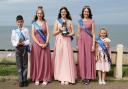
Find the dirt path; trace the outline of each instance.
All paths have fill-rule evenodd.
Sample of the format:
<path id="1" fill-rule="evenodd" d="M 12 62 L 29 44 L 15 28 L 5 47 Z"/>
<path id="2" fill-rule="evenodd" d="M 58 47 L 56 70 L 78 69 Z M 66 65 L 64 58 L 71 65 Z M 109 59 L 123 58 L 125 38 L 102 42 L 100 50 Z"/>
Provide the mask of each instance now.
<path id="1" fill-rule="evenodd" d="M 61 84 L 57 81 L 52 81 L 54 82 L 50 83 L 46 86 L 38 85 L 40 86 L 35 86 L 34 83 L 30 82 L 28 87 L 24 87 L 22 88 L 18 87 L 18 82 L 15 80 L 10 80 L 8 81 L 0 82 L 0 89 L 128 89 L 128 81 L 107 81 L 107 84 L 105 85 L 99 85 L 98 82 L 94 81 L 96 82 L 92 82 L 88 85 L 84 85 L 79 82 L 77 84 L 73 85 L 59 85 Z"/>

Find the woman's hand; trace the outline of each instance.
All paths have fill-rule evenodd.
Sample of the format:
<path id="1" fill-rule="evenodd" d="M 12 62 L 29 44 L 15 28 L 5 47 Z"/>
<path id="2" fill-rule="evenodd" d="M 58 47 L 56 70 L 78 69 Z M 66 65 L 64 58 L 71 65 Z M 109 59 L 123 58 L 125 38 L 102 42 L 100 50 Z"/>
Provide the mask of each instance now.
<path id="1" fill-rule="evenodd" d="M 91 51 L 92 52 L 96 51 L 95 50 L 95 46 L 92 46 Z"/>
<path id="2" fill-rule="evenodd" d="M 76 33 L 76 39 L 79 39 L 80 34 L 78 33 Z"/>
<path id="3" fill-rule="evenodd" d="M 39 44 L 40 47 L 45 48 L 46 48 L 48 44 L 46 43 L 44 44 Z"/>
<path id="4" fill-rule="evenodd" d="M 46 42 L 43 46 L 43 48 L 46 48 L 48 44 Z"/>

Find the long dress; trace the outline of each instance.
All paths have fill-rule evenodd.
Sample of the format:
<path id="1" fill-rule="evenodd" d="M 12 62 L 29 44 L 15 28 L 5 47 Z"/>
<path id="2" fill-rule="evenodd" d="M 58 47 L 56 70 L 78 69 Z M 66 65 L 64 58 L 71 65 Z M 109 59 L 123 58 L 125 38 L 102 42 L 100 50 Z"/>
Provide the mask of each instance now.
<path id="1" fill-rule="evenodd" d="M 80 29 L 80 34 L 78 40 L 78 67 L 79 73 L 78 71 L 79 76 L 82 80 L 87 79 L 94 79 L 96 78 L 96 74 L 95 61 L 95 52 L 91 52 L 92 44 L 93 44 L 93 40 L 91 36 L 81 28 Z M 84 24 L 87 29 L 91 32 L 92 30 L 92 21 L 91 19 L 87 21 L 88 22 L 83 21 Z"/>
<path id="2" fill-rule="evenodd" d="M 99 58 L 96 63 L 96 70 L 99 70 L 103 72 L 107 72 L 110 71 L 110 63 L 108 62 L 108 58 L 106 54 L 104 52 L 102 48 L 98 45 L 99 57 Z M 108 44 L 111 40 L 108 38 L 102 39 L 103 42 L 108 42 Z M 106 47 L 107 47 L 107 46 L 106 45 Z"/>
<path id="3" fill-rule="evenodd" d="M 53 57 L 54 73 L 54 79 L 60 81 L 66 81 L 71 83 L 75 83 L 76 73 L 75 66 L 74 62 L 73 51 L 71 43 L 71 38 L 69 37 L 65 37 L 60 34 L 59 34 L 56 36 L 55 43 Z M 69 19 L 67 22 L 68 27 L 70 26 L 71 22 Z M 58 27 L 62 25 L 57 21 L 56 22 L 58 23 Z"/>
<path id="4" fill-rule="evenodd" d="M 46 48 L 41 48 L 38 44 L 33 41 L 32 45 L 31 58 L 31 74 L 30 74 L 32 81 L 50 81 L 52 76 L 52 72 L 51 59 L 50 47 Z M 35 34 L 36 39 L 41 43 L 45 43 L 44 42 L 37 31 L 35 30 L 34 34 Z M 43 30 L 42 31 L 46 34 L 47 34 L 46 29 L 46 25 L 44 25 L 42 26 Z"/>

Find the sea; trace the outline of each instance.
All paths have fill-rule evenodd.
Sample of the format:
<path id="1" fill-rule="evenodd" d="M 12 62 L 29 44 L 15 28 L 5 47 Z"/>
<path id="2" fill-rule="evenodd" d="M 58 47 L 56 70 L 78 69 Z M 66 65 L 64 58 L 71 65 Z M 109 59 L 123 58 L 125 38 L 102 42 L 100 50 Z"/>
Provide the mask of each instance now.
<path id="1" fill-rule="evenodd" d="M 109 33 L 108 37 L 111 39 L 111 44 L 110 42 L 112 50 L 115 51 L 117 46 L 117 44 L 123 44 L 124 46 L 124 51 L 128 51 L 128 25 L 123 25 L 125 24 L 121 25 L 117 25 L 115 24 L 113 25 L 96 25 L 96 35 L 98 36 L 99 29 L 102 27 L 106 27 L 107 28 Z M 11 33 L 13 29 L 18 28 L 15 26 L 0 26 L 0 49 L 14 49 L 14 48 L 11 43 Z M 55 38 L 53 35 L 53 26 L 49 26 L 50 34 L 50 48 L 52 49 L 54 48 Z M 73 48 L 76 48 L 76 39 L 74 36 L 74 41 L 73 39 L 72 44 Z M 31 26 L 24 26 L 27 27 L 30 31 L 30 35 L 31 33 Z M 77 25 L 76 24 L 74 29 L 76 33 L 77 31 Z"/>

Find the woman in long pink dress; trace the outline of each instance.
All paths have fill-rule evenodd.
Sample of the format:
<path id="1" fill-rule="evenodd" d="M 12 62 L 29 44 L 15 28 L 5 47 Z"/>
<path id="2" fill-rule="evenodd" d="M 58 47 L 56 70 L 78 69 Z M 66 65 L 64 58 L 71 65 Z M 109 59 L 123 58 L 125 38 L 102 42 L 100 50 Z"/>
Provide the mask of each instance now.
<path id="1" fill-rule="evenodd" d="M 51 57 L 50 48 L 48 44 L 49 44 L 49 33 L 47 21 L 44 18 L 44 12 L 41 6 L 40 6 L 36 12 L 36 15 L 33 22 L 32 27 L 32 37 L 33 41 L 32 45 L 31 58 L 31 74 L 30 74 L 32 81 L 35 81 L 35 85 L 39 85 L 39 82 L 42 81 L 44 82 L 41 84 L 46 85 L 47 85 L 48 82 L 51 81 L 52 74 L 51 69 L 52 69 L 51 62 Z M 38 31 L 38 30 L 42 31 L 44 34 L 46 38 L 46 40 L 42 39 L 42 35 L 41 37 Z M 40 29 L 39 29 L 36 27 L 40 27 Z"/>
<path id="2" fill-rule="evenodd" d="M 80 22 L 79 20 L 78 29 L 78 33 L 77 35 L 78 39 L 77 43 L 78 41 L 78 61 L 79 73 L 78 73 L 80 77 L 83 81 L 84 84 L 89 84 L 89 81 L 96 78 L 95 60 L 95 26 L 93 20 L 92 22 L 92 17 L 91 10 L 89 6 L 85 6 L 82 11 L 81 18 Z"/>
<path id="3" fill-rule="evenodd" d="M 73 55 L 73 51 L 71 43 L 71 36 L 75 35 L 74 34 L 74 29 L 71 19 L 70 14 L 67 8 L 66 7 L 62 7 L 60 10 L 58 17 L 59 18 L 55 21 L 54 28 L 54 34 L 56 38 L 55 43 L 54 51 L 53 56 L 54 73 L 54 79 L 60 81 L 62 85 L 66 84 L 67 85 L 70 83 L 75 83 L 76 74 L 74 60 Z M 69 31 L 67 32 L 66 33 L 66 28 Z"/>

